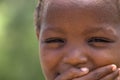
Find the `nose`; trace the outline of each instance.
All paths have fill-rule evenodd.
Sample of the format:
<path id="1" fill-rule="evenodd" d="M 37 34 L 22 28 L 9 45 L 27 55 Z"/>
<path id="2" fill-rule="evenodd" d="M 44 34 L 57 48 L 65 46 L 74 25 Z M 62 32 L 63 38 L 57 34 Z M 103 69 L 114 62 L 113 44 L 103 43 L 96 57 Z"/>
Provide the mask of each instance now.
<path id="1" fill-rule="evenodd" d="M 69 64 L 73 66 L 86 64 L 88 61 L 88 59 L 86 55 L 82 50 L 78 49 L 73 49 L 75 50 L 70 50 L 66 55 L 63 60 L 65 62 L 63 63 Z"/>

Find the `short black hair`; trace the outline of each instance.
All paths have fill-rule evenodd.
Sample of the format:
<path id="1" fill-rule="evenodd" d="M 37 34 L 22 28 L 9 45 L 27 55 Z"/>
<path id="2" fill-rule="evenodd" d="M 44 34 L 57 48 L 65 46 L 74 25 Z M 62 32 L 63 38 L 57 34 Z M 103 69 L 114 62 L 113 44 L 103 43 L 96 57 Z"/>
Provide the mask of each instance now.
<path id="1" fill-rule="evenodd" d="M 41 26 L 40 22 L 41 22 L 40 18 L 42 13 L 42 9 L 43 3 L 44 0 L 38 0 L 38 3 L 35 10 L 34 17 L 35 26 L 37 30 L 40 30 L 40 24 Z"/>

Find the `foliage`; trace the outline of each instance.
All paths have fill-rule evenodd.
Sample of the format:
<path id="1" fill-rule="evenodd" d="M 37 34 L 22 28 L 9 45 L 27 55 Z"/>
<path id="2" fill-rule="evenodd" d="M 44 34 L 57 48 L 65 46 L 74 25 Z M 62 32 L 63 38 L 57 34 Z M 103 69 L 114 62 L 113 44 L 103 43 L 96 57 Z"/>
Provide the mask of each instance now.
<path id="1" fill-rule="evenodd" d="M 38 47 L 38 43 L 35 35 L 33 19 L 33 15 L 34 9 L 37 3 L 37 0 L 0 0 L 0 80 L 44 80 L 43 76 L 41 72 L 39 61 Z"/>

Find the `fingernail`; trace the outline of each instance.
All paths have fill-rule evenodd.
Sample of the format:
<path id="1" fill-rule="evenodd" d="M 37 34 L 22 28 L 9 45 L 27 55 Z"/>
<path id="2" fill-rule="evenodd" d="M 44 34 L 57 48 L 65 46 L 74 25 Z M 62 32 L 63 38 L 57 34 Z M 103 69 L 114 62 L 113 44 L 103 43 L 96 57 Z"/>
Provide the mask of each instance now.
<path id="1" fill-rule="evenodd" d="M 116 80 L 119 80 L 119 78 L 118 76 Z"/>
<path id="2" fill-rule="evenodd" d="M 80 70 L 87 73 L 89 72 L 89 69 L 85 67 L 83 68 L 80 69 Z"/>
<path id="3" fill-rule="evenodd" d="M 120 68 L 118 68 L 119 75 L 120 77 Z"/>
<path id="4" fill-rule="evenodd" d="M 116 78 L 118 79 L 116 80 L 120 80 L 120 76 Z"/>
<path id="5" fill-rule="evenodd" d="M 117 68 L 118 67 L 114 64 L 110 65 L 112 66 L 112 71 L 115 71 Z"/>
<path id="6" fill-rule="evenodd" d="M 116 80 L 120 80 L 120 68 L 118 68 L 118 74 L 119 74 Z"/>

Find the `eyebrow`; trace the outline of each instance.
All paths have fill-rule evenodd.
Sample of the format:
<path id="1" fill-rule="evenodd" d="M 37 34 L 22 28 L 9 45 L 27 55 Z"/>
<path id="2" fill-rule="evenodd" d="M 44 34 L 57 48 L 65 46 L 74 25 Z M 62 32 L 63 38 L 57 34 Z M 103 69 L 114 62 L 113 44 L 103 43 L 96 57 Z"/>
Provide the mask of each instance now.
<path id="1" fill-rule="evenodd" d="M 88 29 L 87 29 L 83 32 L 82 33 L 83 35 L 94 34 L 92 33 L 97 33 L 101 31 L 104 31 L 102 32 L 106 31 L 103 27 L 99 27 L 95 28 L 96 27 Z"/>
<path id="2" fill-rule="evenodd" d="M 64 34 L 64 31 L 63 31 L 59 28 L 47 27 L 45 30 L 45 32 L 49 32 L 49 31 L 58 33 L 63 34 Z"/>
<path id="3" fill-rule="evenodd" d="M 87 29 L 84 31 L 80 33 L 85 36 L 85 35 L 94 34 L 101 32 L 108 34 L 111 34 L 109 33 L 108 32 L 104 27 L 98 26 L 100 27 L 92 27 L 88 29 Z M 48 27 L 45 29 L 45 32 L 49 32 L 49 31 L 51 32 L 55 32 L 61 34 L 63 34 L 64 36 L 65 32 L 64 31 L 57 27 L 58 28 Z"/>

